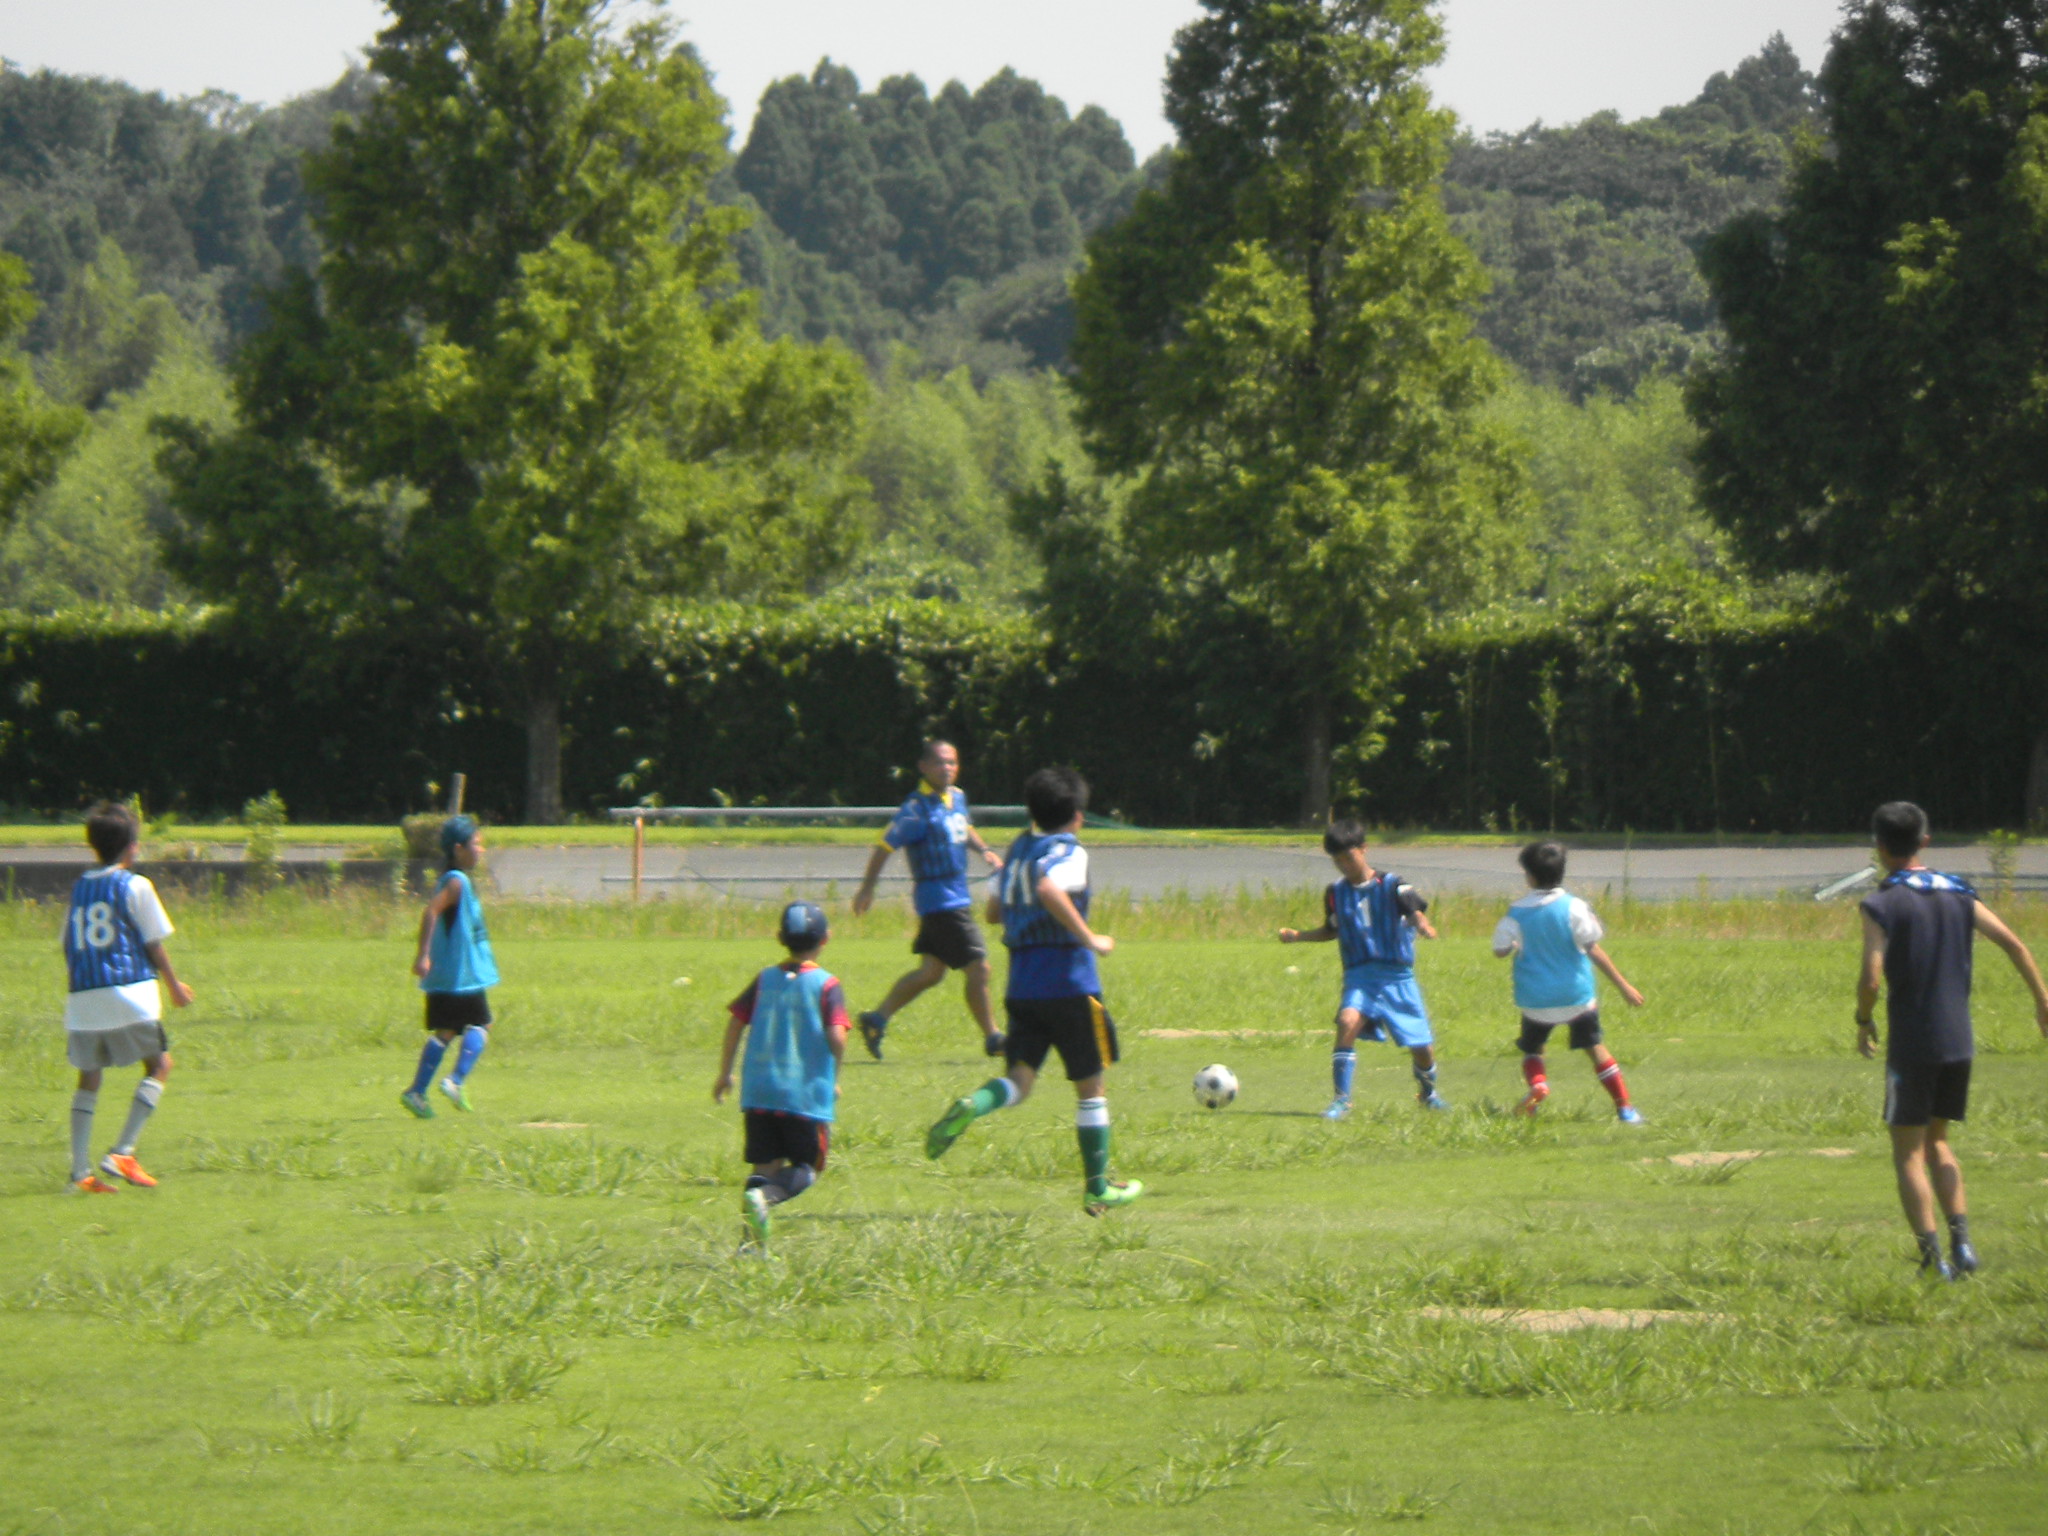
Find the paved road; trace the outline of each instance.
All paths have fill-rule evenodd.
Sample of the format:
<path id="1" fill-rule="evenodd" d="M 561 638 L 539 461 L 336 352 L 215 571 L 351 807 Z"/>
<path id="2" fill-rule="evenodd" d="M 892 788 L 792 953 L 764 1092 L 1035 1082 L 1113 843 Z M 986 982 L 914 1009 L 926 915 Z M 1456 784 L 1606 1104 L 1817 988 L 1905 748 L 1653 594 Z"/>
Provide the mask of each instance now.
<path id="1" fill-rule="evenodd" d="M 1868 859 L 1857 847 L 1708 848 L 1578 852 L 1571 859 L 1570 884 L 1591 895 L 1610 889 L 1646 900 L 1698 896 L 1703 885 L 1710 896 L 1809 894 L 1820 884 L 1863 867 Z M 713 895 L 766 901 L 836 889 L 842 896 L 855 889 L 868 854 L 866 848 L 730 846 L 648 850 L 645 895 Z M 1096 889 L 1123 889 L 1144 900 L 1175 891 L 1298 891 L 1319 888 L 1333 876 L 1321 849 L 1306 843 L 1300 850 L 1230 846 L 1206 848 L 1106 846 L 1091 850 Z M 501 849 L 490 856 L 499 891 L 507 895 L 586 899 L 626 892 L 631 857 L 625 848 Z M 1375 852 L 1375 863 L 1397 871 L 1425 890 L 1503 896 L 1526 888 L 1512 849 L 1493 847 L 1391 848 Z M 1937 849 L 1936 866 L 1984 879 L 1990 873 L 1988 848 Z M 2021 850 L 2020 872 L 2048 877 L 2048 847 Z M 906 886 L 900 857 L 888 867 L 894 890 Z"/>

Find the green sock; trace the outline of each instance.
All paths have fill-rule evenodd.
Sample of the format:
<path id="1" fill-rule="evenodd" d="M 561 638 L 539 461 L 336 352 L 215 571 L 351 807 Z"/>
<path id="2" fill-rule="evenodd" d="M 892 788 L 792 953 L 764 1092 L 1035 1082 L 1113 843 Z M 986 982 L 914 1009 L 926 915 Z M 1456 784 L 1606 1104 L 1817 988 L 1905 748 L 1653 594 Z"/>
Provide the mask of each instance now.
<path id="1" fill-rule="evenodd" d="M 1015 1102 L 1015 1087 L 1007 1077 L 999 1077 L 989 1081 L 971 1095 L 968 1101 L 976 1118 L 983 1117 L 1000 1109 L 1008 1107 Z"/>
<path id="2" fill-rule="evenodd" d="M 1111 1131 L 1106 1098 L 1080 1100 L 1077 1106 L 1076 1131 L 1084 1168 L 1087 1192 L 1092 1195 L 1102 1194 L 1107 1189 L 1111 1150 Z"/>

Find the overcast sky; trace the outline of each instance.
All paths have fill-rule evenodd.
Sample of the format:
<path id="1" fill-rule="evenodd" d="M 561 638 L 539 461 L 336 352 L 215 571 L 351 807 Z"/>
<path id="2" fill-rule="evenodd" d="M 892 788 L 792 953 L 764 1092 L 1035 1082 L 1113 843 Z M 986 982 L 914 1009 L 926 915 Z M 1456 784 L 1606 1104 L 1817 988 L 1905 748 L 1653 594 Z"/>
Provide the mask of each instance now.
<path id="1" fill-rule="evenodd" d="M 1121 121 L 1142 157 L 1170 136 L 1159 109 L 1159 84 L 1173 32 L 1201 10 L 1195 0 L 670 0 L 734 106 L 740 134 L 763 87 L 776 77 L 808 71 L 823 54 L 850 65 L 867 85 L 891 73 L 914 72 L 934 86 L 952 77 L 975 85 L 1006 64 L 1039 81 L 1074 108 L 1098 103 Z M 1568 123 L 1609 107 L 1636 117 L 1693 97 L 1707 77 L 1752 53 L 1775 31 L 1784 31 L 1809 69 L 1818 65 L 1841 0 L 1447 0 L 1448 58 L 1436 77 L 1440 97 L 1478 131 L 1519 129 L 1535 120 Z M 378 0 L 0 0 L 0 55 L 20 66 L 110 76 L 178 96 L 217 87 L 252 101 L 273 102 L 329 82 L 382 25 Z"/>

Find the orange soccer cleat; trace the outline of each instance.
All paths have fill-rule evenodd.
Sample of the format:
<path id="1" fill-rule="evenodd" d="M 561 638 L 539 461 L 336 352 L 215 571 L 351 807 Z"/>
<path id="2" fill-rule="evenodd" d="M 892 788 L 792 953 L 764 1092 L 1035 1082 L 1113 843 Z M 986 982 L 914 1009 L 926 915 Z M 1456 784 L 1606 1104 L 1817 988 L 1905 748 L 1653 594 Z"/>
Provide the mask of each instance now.
<path id="1" fill-rule="evenodd" d="M 74 1181 L 72 1187 L 75 1192 L 82 1194 L 110 1194 L 116 1192 L 115 1187 L 104 1182 L 91 1173 L 82 1178 Z"/>
<path id="2" fill-rule="evenodd" d="M 101 1170 L 132 1185 L 140 1187 L 155 1187 L 158 1182 L 145 1171 L 133 1154 L 110 1153 L 102 1159 Z"/>

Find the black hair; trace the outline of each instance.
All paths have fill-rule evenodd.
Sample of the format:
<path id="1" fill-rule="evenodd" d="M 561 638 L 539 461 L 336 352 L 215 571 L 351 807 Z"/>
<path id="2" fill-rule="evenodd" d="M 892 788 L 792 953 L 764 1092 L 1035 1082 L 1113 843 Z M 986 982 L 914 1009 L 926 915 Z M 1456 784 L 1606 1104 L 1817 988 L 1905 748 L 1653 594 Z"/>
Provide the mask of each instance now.
<path id="1" fill-rule="evenodd" d="M 1085 812 L 1089 798 L 1089 786 L 1078 770 L 1068 767 L 1046 767 L 1036 771 L 1027 779 L 1024 788 L 1025 799 L 1032 822 L 1043 831 L 1064 829 L 1078 813 Z"/>
<path id="2" fill-rule="evenodd" d="M 1554 840 L 1543 840 L 1526 845 L 1519 851 L 1518 860 L 1523 870 L 1539 888 L 1553 889 L 1562 884 L 1566 868 L 1568 852 L 1564 845 Z"/>
<path id="3" fill-rule="evenodd" d="M 917 760 L 920 764 L 933 760 L 937 749 L 943 746 L 954 747 L 957 753 L 957 745 L 946 737 L 933 737 L 924 741 Z"/>
<path id="4" fill-rule="evenodd" d="M 103 864 L 113 864 L 139 839 L 140 829 L 136 815 L 128 806 L 102 800 L 91 809 L 86 822 L 86 838 Z"/>
<path id="5" fill-rule="evenodd" d="M 1342 851 L 1363 848 L 1368 840 L 1365 829 L 1356 819 L 1346 818 L 1331 822 L 1323 835 L 1322 844 L 1325 853 L 1334 855 Z"/>
<path id="6" fill-rule="evenodd" d="M 1924 845 L 1929 829 L 1928 817 L 1920 807 L 1909 801 L 1895 801 L 1880 805 L 1873 815 L 1872 830 L 1876 841 L 1883 851 L 1895 857 L 1909 858 L 1919 853 Z"/>

